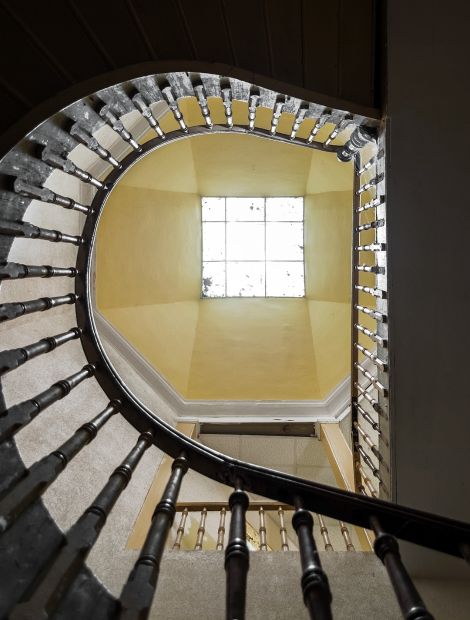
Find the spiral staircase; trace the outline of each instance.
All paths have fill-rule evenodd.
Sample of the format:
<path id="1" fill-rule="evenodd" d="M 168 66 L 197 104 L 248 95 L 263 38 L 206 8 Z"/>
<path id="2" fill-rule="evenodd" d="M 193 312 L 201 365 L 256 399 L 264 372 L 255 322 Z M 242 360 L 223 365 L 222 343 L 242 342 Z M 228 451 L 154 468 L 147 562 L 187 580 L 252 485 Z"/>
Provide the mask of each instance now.
<path id="1" fill-rule="evenodd" d="M 360 195 L 383 182 L 381 132 L 374 120 L 312 103 L 229 77 L 210 74 L 180 72 L 146 76 L 99 91 L 68 106 L 37 127 L 3 157 L 0 170 L 11 187 L 2 191 L 2 249 L 5 260 L 0 271 L 6 296 L 0 310 L 12 346 L 1 354 L 6 401 L 0 420 L 2 471 L 0 510 L 2 565 L 2 616 L 14 618 L 144 618 L 150 613 L 168 532 L 171 525 L 182 480 L 188 468 L 234 489 L 229 499 L 231 522 L 225 553 L 227 618 L 244 618 L 249 555 L 246 543 L 245 518 L 251 492 L 294 507 L 293 524 L 299 539 L 303 599 L 312 618 L 331 618 L 331 592 L 313 539 L 311 510 L 375 532 L 374 550 L 385 566 L 405 618 L 431 618 L 400 558 L 397 538 L 459 557 L 468 557 L 470 525 L 379 500 L 365 469 L 378 478 L 383 497 L 386 487 L 380 469 L 387 460 L 387 387 L 381 373 L 386 373 L 385 306 L 369 308 L 357 303 L 358 291 L 375 298 L 385 290 L 385 236 L 368 245 L 354 245 L 354 273 L 365 272 L 383 280 L 370 288 L 355 282 L 355 312 L 370 314 L 378 326 L 372 331 L 353 318 L 355 328 L 380 347 L 374 351 L 353 344 L 353 421 L 358 495 L 231 459 L 185 437 L 137 399 L 126 384 L 126 377 L 115 370 L 101 343 L 93 315 L 91 265 L 97 224 L 108 193 L 127 169 L 146 154 L 171 142 L 207 132 L 248 133 L 326 151 L 341 161 L 354 160 L 354 226 L 357 237 L 364 231 L 385 227 L 385 201 L 380 191 L 365 203 Z M 87 565 L 87 559 L 123 490 L 139 472 L 139 462 L 149 456 L 151 445 L 174 459 L 170 478 L 156 509 L 145 544 L 117 599 L 111 595 Z M 58 489 L 69 463 L 92 476 L 84 495 L 99 489 L 96 479 L 111 475 L 93 500 L 80 504 L 80 487 L 73 498 L 48 500 L 47 490 Z M 65 532 L 46 509 L 48 502 L 72 501 L 84 511 Z M 190 120 L 181 112 L 188 97 L 198 102 L 200 118 Z M 24 464 L 21 454 L 26 445 L 33 446 L 37 462 Z M 58 448 L 53 441 L 70 431 L 72 418 L 81 424 Z M 97 463 L 106 464 L 124 459 L 115 469 L 97 473 Z M 362 423 L 377 431 L 381 446 L 375 446 Z M 169 131 L 164 131 L 159 120 L 166 113 L 173 119 Z M 270 127 L 260 127 L 261 110 L 269 110 Z M 375 260 L 359 264 L 359 252 L 371 252 Z M 358 353 L 364 354 L 377 372 L 356 359 Z M 286 118 L 291 129 L 288 135 L 277 131 Z M 40 332 L 43 325 L 56 326 L 55 335 Z M 305 138 L 298 136 L 304 122 L 310 128 Z M 360 155 L 377 142 L 372 157 Z M 130 428 L 140 433 L 133 447 Z M 9 396 L 20 393 L 28 397 L 18 402 Z M 106 436 L 106 429 L 119 417 L 119 421 Z M 28 343 L 28 334 L 42 336 Z M 37 225 L 22 218 L 32 215 Z M 72 368 L 80 356 L 84 363 Z M 144 475 L 136 484 L 146 484 Z M 358 218 L 373 213 L 366 221 Z"/>
<path id="2" fill-rule="evenodd" d="M 288 76 L 291 88 L 275 82 L 276 41 L 269 37 L 272 61 L 265 67 L 250 67 L 272 77 L 259 79 L 239 68 L 243 40 L 237 53 L 235 15 L 225 31 L 231 43 L 233 67 L 218 72 L 207 62 L 169 62 L 158 72 L 141 70 L 99 79 L 47 104 L 36 99 L 33 105 L 19 93 L 10 74 L 5 103 L 23 100 L 21 113 L 31 108 L 24 121 L 4 131 L 1 156 L 0 276 L 2 280 L 0 314 L 4 329 L 0 368 L 3 389 L 0 406 L 0 618 L 125 618 L 170 617 L 171 597 L 181 598 L 174 581 L 197 582 L 200 573 L 217 588 L 210 598 L 224 599 L 227 619 L 245 618 L 251 579 L 255 580 L 261 616 L 268 607 L 260 590 L 269 588 L 269 572 L 261 557 L 247 551 L 245 521 L 250 492 L 293 507 L 299 551 L 278 555 L 278 573 L 292 574 L 295 563 L 301 572 L 297 593 L 312 618 L 326 618 L 335 617 L 377 617 L 377 608 L 364 606 L 343 583 L 360 571 L 360 564 L 336 563 L 318 554 L 311 513 L 316 512 L 374 532 L 374 551 L 385 567 L 398 607 L 383 610 L 383 617 L 428 618 L 432 618 L 400 556 L 398 540 L 469 561 L 470 525 L 393 503 L 394 465 L 390 452 L 394 420 L 389 405 L 391 395 L 388 322 L 387 217 L 385 194 L 385 133 L 373 107 L 345 103 L 330 93 L 311 102 L 295 77 Z M 354 163 L 351 415 L 356 494 L 232 459 L 182 435 L 167 421 L 162 408 L 145 406 L 133 392 L 139 381 L 125 365 L 110 359 L 101 341 L 93 313 L 92 261 L 97 225 L 110 191 L 129 167 L 150 152 L 172 142 L 214 132 L 249 134 L 324 151 L 340 161 Z M 164 553 L 183 478 L 189 469 L 226 486 L 231 518 L 223 565 L 208 554 L 182 562 L 176 555 Z M 153 520 L 141 553 L 130 560 L 121 553 L 138 503 L 143 500 L 154 470 L 165 454 L 174 460 L 167 486 L 155 508 Z M 64 68 L 34 33 L 20 3 L 16 6 L 1 3 L 13 41 L 19 27 L 30 34 L 24 44 L 42 50 L 60 74 Z M 195 35 L 188 26 L 191 7 L 174 2 L 181 25 L 194 49 Z M 384 578 L 370 563 L 366 587 L 382 593 Z M 137 10 L 132 17 L 148 49 L 155 52 Z M 90 10 L 68 3 L 93 40 L 93 30 L 82 16 Z M 203 612 L 189 599 L 183 618 L 198 608 L 198 615 L 213 616 L 208 604 Z M 94 37 L 94 45 L 115 70 L 104 44 Z M 30 82 L 39 92 L 42 80 L 32 74 Z M 278 617 L 291 617 L 287 604 L 278 611 Z M 186 115 L 188 100 L 199 112 Z M 353 20 L 353 10 L 343 7 L 344 14 Z M 118 586 L 108 584 L 111 572 Z M 275 588 L 284 593 L 282 579 Z M 59 42 L 50 34 L 51 46 Z"/>

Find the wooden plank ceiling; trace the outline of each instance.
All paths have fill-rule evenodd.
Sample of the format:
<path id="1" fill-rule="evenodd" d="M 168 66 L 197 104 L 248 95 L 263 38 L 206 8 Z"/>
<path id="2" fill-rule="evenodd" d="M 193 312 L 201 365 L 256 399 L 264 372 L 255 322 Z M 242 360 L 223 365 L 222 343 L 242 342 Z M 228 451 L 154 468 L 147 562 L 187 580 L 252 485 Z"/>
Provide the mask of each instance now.
<path id="1" fill-rule="evenodd" d="M 370 108 L 381 108 L 377 48 L 380 0 L 288 0 L 146 0 L 50 0 L 40 3 L 35 0 L 0 0 L 0 81 L 1 99 L 0 134 L 38 105 L 80 82 L 133 65 L 168 60 L 222 63 Z"/>

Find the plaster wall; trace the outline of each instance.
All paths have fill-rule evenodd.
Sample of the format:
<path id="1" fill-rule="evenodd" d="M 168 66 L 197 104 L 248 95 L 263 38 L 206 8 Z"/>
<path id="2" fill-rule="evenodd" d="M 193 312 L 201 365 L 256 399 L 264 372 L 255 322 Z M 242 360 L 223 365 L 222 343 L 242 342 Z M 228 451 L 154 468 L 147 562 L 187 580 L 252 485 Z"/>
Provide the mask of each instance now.
<path id="1" fill-rule="evenodd" d="M 191 139 L 199 195 L 230 196 L 279 196 L 285 195 L 304 196 L 307 192 L 307 181 L 313 156 L 311 151 L 296 145 L 274 142 L 268 139 L 250 135 L 215 134 Z M 330 157 L 325 165 L 330 176 L 334 175 L 335 163 Z"/>
<path id="2" fill-rule="evenodd" d="M 456 113 L 436 114 L 441 109 L 466 110 L 470 107 L 470 88 L 467 80 L 459 79 L 466 72 L 470 50 L 468 31 L 470 8 L 466 2 L 453 1 L 443 10 L 430 12 L 428 3 L 420 0 L 412 4 L 388 3 L 388 10 L 388 197 L 391 383 L 395 484 L 395 496 L 398 502 L 468 521 L 470 517 L 470 481 L 468 461 L 470 422 L 465 386 L 468 382 L 470 333 L 465 322 L 470 313 L 468 241 L 470 234 L 470 219 L 467 201 L 468 155 L 466 146 L 470 137 L 470 128 Z"/>
<path id="3" fill-rule="evenodd" d="M 350 303 L 323 301 L 316 301 L 308 299 L 308 311 L 312 342 L 315 343 L 313 351 L 314 357 L 314 367 L 316 372 L 313 376 L 316 382 L 317 393 L 322 399 L 330 392 L 333 386 L 337 385 L 349 375 L 350 369 L 350 349 L 349 345 L 351 336 L 350 313 Z"/>
<path id="4" fill-rule="evenodd" d="M 202 300 L 193 352 L 188 396 L 192 399 L 265 400 L 311 399 L 320 397 L 315 377 L 314 352 L 310 331 L 308 304 L 305 299 L 218 299 L 214 300 Z"/>
<path id="5" fill-rule="evenodd" d="M 400 503 L 466 521 L 470 520 L 470 481 L 468 461 L 470 422 L 465 386 L 468 382 L 470 336 L 465 319 L 470 315 L 468 241 L 470 234 L 470 220 L 467 202 L 468 154 L 466 146 L 470 137 L 470 128 L 458 114 L 470 107 L 470 88 L 467 80 L 459 78 L 466 73 L 470 51 L 468 32 L 470 9 L 468 3 L 456 0 L 436 11 L 430 11 L 428 2 L 419 0 L 413 4 L 388 3 L 387 35 L 388 39 L 387 167 L 388 269 L 390 300 L 391 415 L 394 482 L 394 497 Z M 460 572 L 468 578 L 464 562 L 410 547 L 408 564 L 424 572 Z"/>
<path id="6" fill-rule="evenodd" d="M 198 299 L 200 295 L 200 257 L 201 253 L 200 200 L 196 194 L 179 191 L 163 191 L 148 187 L 123 185 L 119 184 L 112 193 L 104 209 L 99 226 L 96 262 L 97 306 L 104 309 L 155 304 L 164 304 Z"/>
<path id="7" fill-rule="evenodd" d="M 326 193 L 308 194 L 305 198 L 305 220 L 304 224 L 305 256 L 306 295 L 309 300 L 317 300 L 350 303 L 351 295 L 351 247 L 352 239 L 351 224 L 352 216 L 351 191 L 331 191 Z"/>

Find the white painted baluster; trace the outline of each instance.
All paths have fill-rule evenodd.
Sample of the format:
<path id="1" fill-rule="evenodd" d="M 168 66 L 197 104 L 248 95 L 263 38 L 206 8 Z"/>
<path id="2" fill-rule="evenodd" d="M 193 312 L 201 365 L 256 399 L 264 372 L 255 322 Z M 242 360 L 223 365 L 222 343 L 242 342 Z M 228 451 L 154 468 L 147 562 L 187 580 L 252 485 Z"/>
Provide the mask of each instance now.
<path id="1" fill-rule="evenodd" d="M 203 540 L 205 532 L 205 526 L 207 514 L 207 509 L 208 508 L 204 507 L 201 512 L 201 517 L 197 534 L 196 544 L 195 545 L 194 550 L 202 550 Z"/>
<path id="2" fill-rule="evenodd" d="M 188 509 L 189 508 L 185 507 L 182 512 L 180 522 L 178 527 L 176 536 L 175 541 L 172 548 L 174 550 L 178 550 L 181 548 L 181 544 L 184 533 L 185 525 L 188 514 Z"/>
<path id="3" fill-rule="evenodd" d="M 284 511 L 282 507 L 279 507 L 278 510 L 280 524 L 280 528 L 281 546 L 283 551 L 288 551 L 289 549 L 287 535 L 287 531 L 285 526 Z"/>

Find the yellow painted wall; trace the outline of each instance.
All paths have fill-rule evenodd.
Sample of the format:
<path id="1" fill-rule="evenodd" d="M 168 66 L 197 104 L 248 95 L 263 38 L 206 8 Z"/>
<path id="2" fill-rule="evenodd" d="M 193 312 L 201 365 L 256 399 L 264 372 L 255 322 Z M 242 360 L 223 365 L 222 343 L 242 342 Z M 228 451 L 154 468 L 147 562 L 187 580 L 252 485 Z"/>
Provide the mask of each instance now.
<path id="1" fill-rule="evenodd" d="M 162 375 L 181 395 L 186 396 L 190 377 L 193 348 L 198 324 L 199 306 L 198 300 L 172 303 L 135 306 L 123 308 L 107 308 L 103 313 L 106 318 Z"/>
<path id="2" fill-rule="evenodd" d="M 306 186 L 306 194 L 310 194 L 332 192 L 345 191 L 352 192 L 353 174 L 352 162 L 346 163 L 340 163 L 336 160 L 336 156 L 330 153 L 324 153 L 316 150 L 314 157 L 312 156 L 311 163 Z"/>
<path id="3" fill-rule="evenodd" d="M 249 135 L 235 135 L 216 134 L 198 137 L 193 140 L 193 152 L 199 192 L 202 195 L 242 195 L 249 196 L 304 195 L 306 191 L 306 181 L 310 168 L 312 152 L 291 144 L 275 143 L 271 140 Z"/>
<path id="4" fill-rule="evenodd" d="M 217 299 L 201 301 L 199 319 L 194 346 L 188 395 L 192 399 L 224 399 L 233 400 L 256 399 L 304 399 L 319 398 L 308 310 L 308 302 L 304 299 Z"/>
<path id="5" fill-rule="evenodd" d="M 335 387 L 349 375 L 350 369 L 350 355 L 351 311 L 350 303 L 312 300 L 308 299 L 308 306 L 312 341 L 314 350 L 316 373 L 318 388 L 319 398 L 325 398 L 331 391 Z"/>
<path id="6" fill-rule="evenodd" d="M 171 192 L 198 193 L 198 187 L 192 151 L 193 140 L 181 139 L 162 149 L 157 150 L 144 157 L 128 170 L 119 183 L 118 188 L 122 185 Z"/>
<path id="7" fill-rule="evenodd" d="M 134 306 L 162 303 L 172 303 L 187 300 L 196 300 L 200 297 L 201 251 L 200 197 L 195 194 L 167 192 L 119 184 L 113 191 L 105 207 L 98 231 L 96 271 L 97 304 L 99 309 Z"/>
<path id="8" fill-rule="evenodd" d="M 304 226 L 305 252 L 306 290 L 307 297 L 316 300 L 343 302 L 350 302 L 351 296 L 351 264 L 352 218 L 351 193 L 344 191 L 309 195 L 305 196 L 305 222 Z"/>
<path id="9" fill-rule="evenodd" d="M 318 192 L 319 188 L 334 187 L 335 176 L 341 167 L 334 155 L 254 137 L 233 134 L 204 136 L 173 143 L 149 155 L 128 172 L 112 193 L 105 208 L 98 232 L 96 274 L 98 307 L 104 315 L 184 397 L 192 399 L 267 400 L 324 399 L 349 372 L 351 195 L 340 175 L 337 191 Z M 201 241 L 200 236 L 200 195 L 304 195 L 309 188 L 318 191 L 305 197 L 306 299 L 238 299 L 200 300 Z M 317 187 L 312 186 L 312 169 L 323 170 L 324 182 Z"/>

